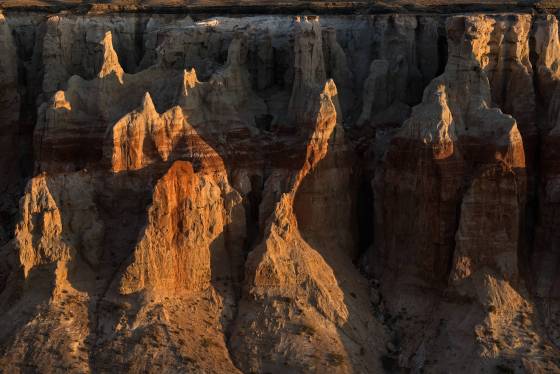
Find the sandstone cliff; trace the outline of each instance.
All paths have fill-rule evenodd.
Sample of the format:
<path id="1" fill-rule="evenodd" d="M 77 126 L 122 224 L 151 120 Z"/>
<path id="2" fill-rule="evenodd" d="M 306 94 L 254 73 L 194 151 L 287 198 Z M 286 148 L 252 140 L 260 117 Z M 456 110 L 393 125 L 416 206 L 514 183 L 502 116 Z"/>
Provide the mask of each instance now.
<path id="1" fill-rule="evenodd" d="M 552 14 L 527 13 L 323 15 L 319 16 L 255 15 L 238 17 L 152 13 L 143 8 L 94 8 L 84 11 L 23 12 L 8 4 L 0 21 L 0 372 L 41 372 L 360 373 L 404 372 L 419 373 L 560 372 L 560 237 L 557 233 L 560 173 L 560 43 L 557 18 Z"/>

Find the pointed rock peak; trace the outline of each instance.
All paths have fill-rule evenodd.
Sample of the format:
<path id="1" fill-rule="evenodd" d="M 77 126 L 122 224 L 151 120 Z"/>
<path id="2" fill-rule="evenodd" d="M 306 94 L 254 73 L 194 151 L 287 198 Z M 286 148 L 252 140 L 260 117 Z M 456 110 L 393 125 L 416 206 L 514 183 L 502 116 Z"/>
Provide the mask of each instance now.
<path id="1" fill-rule="evenodd" d="M 146 92 L 143 97 L 142 102 L 142 107 L 141 105 L 142 111 L 143 112 L 156 112 L 155 106 L 152 99 L 150 94 L 148 93 L 150 92 Z"/>
<path id="2" fill-rule="evenodd" d="M 61 109 L 72 110 L 70 102 L 67 101 L 65 92 L 63 91 L 57 91 L 54 96 L 53 99 L 53 104 L 55 109 Z"/>
<path id="3" fill-rule="evenodd" d="M 185 93 L 190 89 L 193 88 L 199 83 L 196 72 L 194 68 L 189 69 L 191 70 L 184 70 L 183 75 L 183 82 Z"/>
<path id="4" fill-rule="evenodd" d="M 338 95 L 338 93 L 336 85 L 333 79 L 329 79 L 325 84 L 324 86 L 323 93 L 327 95 L 332 98 Z"/>
<path id="5" fill-rule="evenodd" d="M 103 78 L 114 73 L 122 84 L 123 80 L 124 72 L 119 62 L 118 56 L 116 52 L 113 47 L 112 33 L 109 31 L 105 33 L 101 43 L 103 50 L 103 60 L 101 68 L 98 77 Z"/>
<path id="6" fill-rule="evenodd" d="M 191 68 L 190 70 L 183 70 L 183 79 L 180 90 L 178 98 L 179 98 L 179 106 L 183 109 L 188 110 L 192 110 L 198 108 L 200 104 L 199 101 L 199 93 L 197 87 L 200 83 L 198 80 L 195 69 Z"/>
<path id="7" fill-rule="evenodd" d="M 325 84 L 322 92 L 321 95 L 324 96 L 328 97 L 332 102 L 336 111 L 337 117 L 337 122 L 342 117 L 341 112 L 342 114 L 338 95 L 338 90 L 336 85 L 333 79 L 329 79 Z"/>
<path id="8" fill-rule="evenodd" d="M 183 80 L 181 84 L 180 91 L 178 95 L 178 104 L 182 109 L 187 111 L 196 110 L 200 108 L 201 92 L 198 86 L 200 83 L 197 78 L 196 72 L 194 68 L 188 70 L 184 70 L 183 75 Z"/>

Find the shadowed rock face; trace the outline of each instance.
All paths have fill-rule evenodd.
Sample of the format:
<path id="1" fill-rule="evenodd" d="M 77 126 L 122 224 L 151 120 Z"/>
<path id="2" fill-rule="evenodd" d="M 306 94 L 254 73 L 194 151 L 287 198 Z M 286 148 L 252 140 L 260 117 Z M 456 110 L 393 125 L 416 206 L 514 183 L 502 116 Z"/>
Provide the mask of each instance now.
<path id="1" fill-rule="evenodd" d="M 0 19 L 0 367 L 7 372 L 154 372 L 248 373 L 515 372 L 560 372 L 560 272 L 560 239 L 558 235 L 560 110 L 558 20 L 553 15 L 489 14 L 441 16 L 409 15 L 191 17 L 171 14 L 129 13 L 54 14 L 8 11 Z"/>

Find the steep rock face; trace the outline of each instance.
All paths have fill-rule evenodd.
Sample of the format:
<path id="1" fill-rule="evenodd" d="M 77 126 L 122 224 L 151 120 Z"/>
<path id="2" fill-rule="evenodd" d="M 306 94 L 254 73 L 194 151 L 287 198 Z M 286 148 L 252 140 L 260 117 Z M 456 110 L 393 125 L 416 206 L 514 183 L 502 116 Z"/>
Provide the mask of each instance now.
<path id="1" fill-rule="evenodd" d="M 224 334 L 225 325 L 232 317 L 232 305 L 235 299 L 235 284 L 240 280 L 245 234 L 245 218 L 240 195 L 228 185 L 224 170 L 201 169 L 195 172 L 190 162 L 176 160 L 155 186 L 146 224 L 131 255 L 106 293 L 111 300 L 130 300 L 124 305 L 122 317 L 115 319 L 114 313 L 107 310 L 98 334 L 117 330 L 117 335 L 109 335 L 98 343 L 103 347 L 95 358 L 96 362 L 103 363 L 103 371 L 114 367 L 113 353 L 120 354 L 131 371 L 153 370 L 153 362 L 139 356 L 141 347 L 150 345 L 150 339 L 165 341 L 175 353 L 159 359 L 162 366 L 174 365 L 185 370 L 210 370 L 220 372 L 235 372 L 236 368 L 228 356 Z M 147 332 L 139 336 L 131 335 L 129 329 L 130 324 Z M 136 347 L 133 354 L 125 354 L 126 347 Z M 138 345 L 138 336 L 145 340 Z"/>
<path id="2" fill-rule="evenodd" d="M 448 20 L 450 57 L 444 74 L 433 81 L 425 90 L 423 103 L 415 107 L 411 117 L 395 137 L 387 155 L 388 165 L 382 183 L 383 191 L 383 201 L 390 205 L 380 212 L 383 225 L 380 231 L 392 230 L 379 238 L 378 248 L 389 256 L 385 265 L 410 266 L 425 264 L 411 274 L 404 270 L 405 275 L 413 275 L 430 282 L 430 276 L 437 280 L 445 279 L 448 270 L 449 256 L 453 251 L 456 219 L 462 192 L 465 175 L 476 174 L 479 167 L 497 162 L 505 162 L 512 168 L 521 169 L 521 185 L 525 184 L 523 172 L 525 162 L 522 139 L 513 118 L 492 107 L 491 91 L 488 78 L 481 68 L 479 57 L 485 53 L 479 50 L 488 46 L 488 20 L 482 17 L 459 17 Z M 406 217 L 393 203 L 403 204 L 402 210 L 414 209 L 427 217 L 417 220 L 415 215 L 407 216 L 415 222 L 398 222 L 399 218 Z M 399 260 L 403 250 L 420 251 L 412 256 L 418 260 L 407 264 Z M 394 276 L 398 276 L 398 272 L 388 271 Z M 385 225 L 394 220 L 395 225 Z M 409 235 L 401 235 L 412 230 Z"/>
<path id="3" fill-rule="evenodd" d="M 309 19 L 306 17 L 302 19 L 296 19 L 295 43 L 294 83 L 288 109 L 292 116 L 291 121 L 297 124 L 304 123 L 308 118 L 310 114 L 305 112 L 314 108 L 310 104 L 314 99 L 310 97 L 314 92 L 316 86 L 326 81 L 326 74 L 323 53 L 321 29 L 318 19 Z"/>
<path id="4" fill-rule="evenodd" d="M 79 255 L 84 261 L 94 268 L 99 264 L 101 237 L 103 229 L 95 210 L 91 180 L 86 176 L 78 174 L 52 178 L 42 175 L 32 179 L 21 202 L 22 216 L 23 220 L 19 223 L 16 229 L 16 242 L 19 249 L 19 256 L 24 275 L 26 279 L 34 269 L 52 263 L 70 261 Z M 75 232 L 63 232 L 65 226 L 75 227 Z M 71 237 L 74 233 L 77 237 Z M 65 194 L 76 194 L 66 196 Z"/>
<path id="5" fill-rule="evenodd" d="M 63 17 L 55 15 L 48 18 L 46 22 L 46 30 L 43 42 L 43 58 L 45 70 L 42 89 L 45 93 L 50 94 L 64 88 L 69 78 L 74 75 L 78 75 L 86 79 L 91 79 L 98 74 L 104 61 L 104 44 L 99 41 L 103 39 L 103 34 L 110 32 L 114 41 L 114 45 L 122 65 L 129 74 L 137 71 L 139 62 L 138 52 L 136 48 L 138 35 L 143 31 L 146 20 L 137 20 L 125 15 L 116 15 L 108 17 L 70 16 Z"/>
<path id="6" fill-rule="evenodd" d="M 444 74 L 433 81 L 425 90 L 423 103 L 414 108 L 412 115 L 395 137 L 387 154 L 387 168 L 378 183 L 382 188 L 379 194 L 377 249 L 378 253 L 371 255 L 373 266 L 377 265 L 388 294 L 397 288 L 398 294 L 387 298 L 390 309 L 402 312 L 415 322 L 400 322 L 406 347 L 420 347 L 402 352 L 400 362 L 413 368 L 466 370 L 466 360 L 463 364 L 455 350 L 461 350 L 468 361 L 476 360 L 475 370 L 483 370 L 521 348 L 515 341 L 523 333 L 509 327 L 518 316 L 513 311 L 534 320 L 537 314 L 533 306 L 525 303 L 529 293 L 519 278 L 519 254 L 524 245 L 520 231 L 525 210 L 527 188 L 524 140 L 513 118 L 492 107 L 499 99 L 494 94 L 500 69 L 486 66 L 496 44 L 491 42 L 497 19 L 479 16 L 449 18 L 447 25 L 449 57 Z M 414 325 L 433 325 L 432 333 L 419 340 Z M 539 324 L 531 328 L 541 340 L 547 337 Z M 493 338 L 488 340 L 481 331 L 491 329 Z M 527 26 L 523 26 L 521 36 L 526 35 Z M 531 352 L 541 349 L 532 345 Z M 498 23 L 500 33 L 504 26 Z M 469 299 L 469 308 L 463 305 Z M 512 80 L 522 83 L 523 79 Z"/>
<path id="7" fill-rule="evenodd" d="M 451 16 L 397 14 L 371 15 L 202 17 L 198 15 L 69 12 L 51 15 L 12 13 L 0 18 L 0 137 L 4 151 L 0 157 L 1 216 L 0 247 L 0 366 L 10 372 L 297 372 L 470 372 L 558 370 L 558 296 L 556 214 L 558 91 L 558 24 L 554 15 L 498 14 Z"/>
<path id="8" fill-rule="evenodd" d="M 177 142 L 182 132 L 184 124 L 184 119 L 180 110 L 168 111 L 161 116 L 157 113 L 150 95 L 146 93 L 143 100 L 141 109 L 125 116 L 114 125 L 112 131 L 112 136 L 109 142 L 112 170 L 116 172 L 128 170 L 138 170 L 148 166 L 153 162 L 162 161 L 167 161 Z"/>
<path id="9" fill-rule="evenodd" d="M 516 284 L 519 276 L 517 258 L 520 213 L 518 185 L 515 180 L 515 173 L 504 164 L 496 164 L 480 171 L 480 175 L 475 178 L 463 198 L 459 226 L 456 236 L 456 244 L 450 277 L 451 284 L 458 289 L 459 293 L 477 292 L 484 287 L 473 285 L 465 285 L 466 282 L 480 282 L 481 275 L 476 272 L 484 274 L 491 271 L 493 277 L 498 277 Z"/>
<path id="10" fill-rule="evenodd" d="M 101 162 L 103 155 L 102 142 L 108 127 L 141 102 L 143 93 L 150 92 L 157 104 L 164 108 L 170 107 L 173 100 L 179 92 L 182 85 L 182 76 L 179 72 L 169 74 L 157 69 L 132 75 L 124 73 L 112 44 L 112 33 L 106 32 L 100 42 L 103 47 L 103 62 L 96 77 L 91 80 L 85 80 L 78 76 L 74 76 L 69 80 L 67 90 L 54 93 L 51 103 L 40 108 L 39 117 L 34 139 L 36 153 L 40 155 L 37 161 L 41 170 L 74 170 L 88 166 L 94 167 Z M 84 142 L 89 143 L 86 149 Z M 154 79 L 158 76 L 162 79 Z"/>
<path id="11" fill-rule="evenodd" d="M 393 126 L 401 124 L 410 114 L 410 106 L 417 104 L 421 98 L 423 87 L 437 74 L 439 66 L 438 55 L 438 24 L 436 20 L 424 17 L 420 18 L 402 15 L 396 15 L 380 19 L 373 24 L 372 32 L 381 36 L 377 42 L 378 50 L 376 57 L 369 66 L 369 71 L 363 87 L 363 105 L 358 124 L 373 123 L 376 127 Z M 418 45 L 428 39 L 432 41 L 428 44 Z"/>
<path id="12" fill-rule="evenodd" d="M 316 371 L 380 370 L 380 363 L 375 359 L 382 351 L 377 342 L 383 341 L 384 330 L 372 317 L 366 281 L 353 271 L 352 261 L 355 257 L 352 214 L 355 210 L 353 196 L 341 196 L 350 185 L 349 159 L 345 154 L 345 145 L 337 87 L 332 80 L 321 86 L 320 79 L 324 75 L 317 19 L 303 19 L 296 27 L 295 45 L 296 73 L 301 79 L 301 91 L 293 91 L 289 106 L 297 101 L 298 108 L 292 108 L 298 128 L 298 135 L 305 146 L 295 156 L 289 169 L 274 169 L 264 185 L 260 214 L 263 230 L 259 244 L 250 252 L 246 265 L 246 283 L 231 341 L 233 354 L 243 371 L 274 371 L 283 370 Z M 325 203 L 331 195 L 335 191 L 338 202 L 334 205 Z M 339 284 L 336 277 L 345 277 L 345 284 Z M 293 170 L 293 164 L 301 166 Z"/>
<path id="13" fill-rule="evenodd" d="M 538 83 L 540 98 L 543 102 L 545 108 L 547 108 L 553 95 L 559 72 L 558 59 L 560 55 L 558 35 L 558 21 L 556 17 L 547 14 L 547 16 L 536 18 L 533 25 L 532 45 L 534 53 L 538 58 L 536 64 L 536 79 Z"/>
<path id="14" fill-rule="evenodd" d="M 552 128 L 544 137 L 542 144 L 541 155 L 540 198 L 535 237 L 534 253 L 531 263 L 532 274 L 534 285 L 534 293 L 542 303 L 542 312 L 550 335 L 557 343 L 559 337 L 556 331 L 559 321 L 558 290 L 558 265 L 560 261 L 558 250 L 558 234 L 555 228 L 558 222 L 557 215 L 559 172 L 557 159 L 558 155 L 558 143 L 560 139 L 558 129 L 558 89 L 557 87 L 550 103 L 548 123 Z"/>
<path id="15" fill-rule="evenodd" d="M 526 154 L 533 156 L 536 150 L 534 149 L 537 135 L 536 120 L 536 107 L 533 77 L 534 72 L 530 61 L 529 34 L 531 27 L 531 17 L 526 15 L 516 15 L 491 18 L 485 20 L 492 28 L 490 32 L 490 40 L 487 41 L 489 50 L 485 51 L 486 55 L 480 55 L 481 66 L 486 72 L 490 83 L 493 103 L 501 108 L 501 110 L 515 118 L 518 124 L 519 130 L 523 136 Z"/>
<path id="16" fill-rule="evenodd" d="M 556 215 L 557 206 L 558 176 L 557 156 L 559 107 L 558 74 L 558 60 L 560 56 L 560 43 L 558 39 L 558 20 L 554 17 L 547 16 L 539 18 L 535 23 L 534 43 L 538 59 L 538 80 L 544 113 L 540 119 L 542 130 L 542 137 L 540 157 L 539 200 L 533 252 L 531 259 L 531 276 L 534 294 L 541 307 L 540 311 L 549 336 L 557 345 L 559 337 L 557 331 L 560 316 L 558 310 L 558 279 L 557 274 L 559 261 L 558 250 L 557 220 Z"/>
<path id="17" fill-rule="evenodd" d="M 20 204 L 21 220 L 17 223 L 13 246 L 16 251 L 16 258 L 9 252 L 4 254 L 12 258 L 13 274 L 2 295 L 9 298 L 3 304 L 3 311 L 9 318 L 3 327 L 4 354 L 2 358 L 2 366 L 8 370 L 18 371 L 27 354 L 35 357 L 26 367 L 31 370 L 52 371 L 52 364 L 63 355 L 63 366 L 86 369 L 87 355 L 86 351 L 87 325 L 87 293 L 95 287 L 94 271 L 100 264 L 104 226 L 96 210 L 92 177 L 85 172 L 66 175 L 49 176 L 44 174 L 35 177 L 29 182 Z M 41 350 L 47 340 L 64 347 L 67 351 Z M 58 333 L 55 321 L 64 320 L 68 329 Z M 38 306 L 42 311 L 36 314 L 32 312 Z"/>
<path id="18" fill-rule="evenodd" d="M 205 289 L 210 282 L 212 273 L 216 273 L 215 277 L 239 278 L 239 269 L 244 241 L 244 214 L 239 194 L 228 186 L 224 175 L 214 175 L 207 171 L 200 171 L 210 175 L 199 175 L 195 173 L 191 164 L 177 161 L 155 187 L 153 199 L 154 203 L 149 209 L 147 226 L 135 250 L 132 262 L 125 272 L 120 287 L 120 292 L 124 294 L 134 293 L 143 288 L 162 294 Z M 211 264 L 210 252 L 213 258 L 219 259 L 220 264 Z"/>
<path id="19" fill-rule="evenodd" d="M 10 28 L 4 16 L 0 13 L 0 50 L 3 54 L 0 59 L 0 147 L 5 150 L 0 157 L 0 173 L 1 177 L 0 188 L 3 196 L 0 200 L 1 210 L 0 220 L 2 227 L 0 231 L 0 243 L 5 243 L 10 235 L 4 229 L 10 227 L 9 222 L 12 218 L 16 210 L 13 202 L 17 199 L 17 190 L 19 175 L 19 166 L 17 162 L 18 149 L 14 146 L 19 142 L 17 124 L 19 117 L 20 96 L 18 90 L 18 82 L 16 48 L 12 37 Z"/>
<path id="20" fill-rule="evenodd" d="M 352 211 L 352 201 L 343 199 L 337 206 L 341 211 L 330 210 L 323 201 L 325 193 L 317 195 L 310 193 L 313 187 L 300 191 L 307 178 L 321 178 L 319 183 L 325 183 L 338 192 L 348 184 L 350 175 L 343 169 L 331 169 L 332 165 L 323 165 L 329 151 L 343 146 L 337 126 L 337 92 L 333 82 L 329 81 L 314 104 L 316 115 L 307 118 L 308 127 L 302 130 L 309 135 L 301 169 L 294 172 L 277 172 L 268 178 L 263 194 L 274 194 L 276 201 L 265 224 L 261 243 L 250 253 L 246 267 L 246 295 L 240 305 L 240 317 L 232 341 L 232 347 L 244 371 L 274 371 L 286 366 L 299 371 L 315 370 L 348 371 L 352 367 L 356 370 L 380 370 L 380 363 L 371 357 L 379 356 L 379 345 L 370 343 L 382 341 L 384 332 L 369 313 L 367 282 L 351 271 L 352 244 L 345 241 L 352 231 L 352 221 L 347 221 L 340 227 L 335 217 L 344 217 Z M 337 231 L 327 238 L 317 235 L 315 223 L 309 217 L 297 217 L 298 212 L 323 221 L 329 227 L 336 227 Z M 338 285 L 337 277 L 346 276 L 347 283 Z M 278 357 L 286 357 L 283 364 L 278 361 Z M 348 298 L 350 293 L 354 294 L 355 301 Z"/>

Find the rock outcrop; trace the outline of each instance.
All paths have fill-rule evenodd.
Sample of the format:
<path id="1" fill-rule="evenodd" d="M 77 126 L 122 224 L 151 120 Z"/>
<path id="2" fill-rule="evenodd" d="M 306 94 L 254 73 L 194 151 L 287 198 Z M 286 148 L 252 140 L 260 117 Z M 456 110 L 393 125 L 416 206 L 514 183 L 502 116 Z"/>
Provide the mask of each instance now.
<path id="1" fill-rule="evenodd" d="M 560 45 L 556 15 L 527 13 L 326 15 L 316 16 L 258 15 L 234 17 L 149 13 L 141 8 L 110 13 L 110 5 L 81 12 L 28 13 L 8 9 L 0 18 L 0 372 L 198 372 L 211 373 L 528 372 L 560 372 L 560 336 L 558 202 L 560 118 Z"/>

